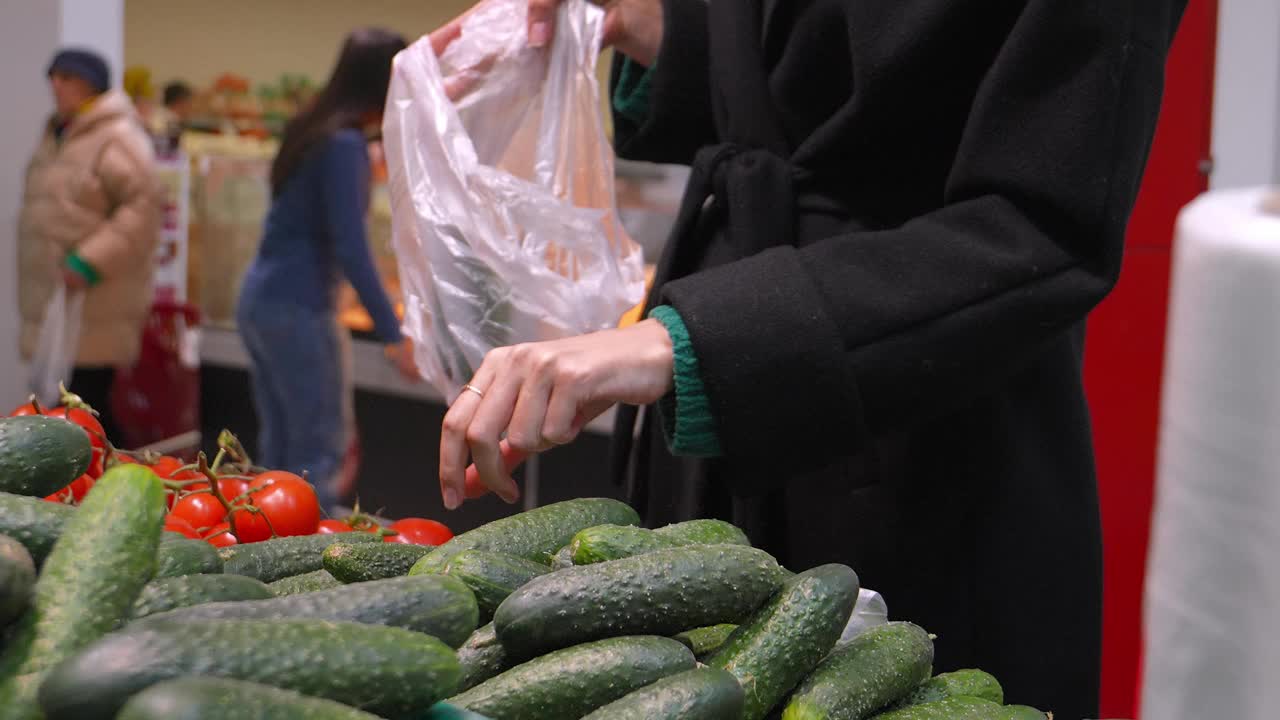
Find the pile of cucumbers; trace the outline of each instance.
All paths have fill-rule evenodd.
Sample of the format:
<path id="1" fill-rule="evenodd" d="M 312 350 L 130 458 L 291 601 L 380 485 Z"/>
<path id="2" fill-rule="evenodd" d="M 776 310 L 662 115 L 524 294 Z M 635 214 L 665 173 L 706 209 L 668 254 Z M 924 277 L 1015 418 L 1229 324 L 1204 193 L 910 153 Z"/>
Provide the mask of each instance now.
<path id="1" fill-rule="evenodd" d="M 121 465 L 106 472 L 77 509 L 21 494 L 0 493 L 0 720 L 310 719 L 472 720 L 766 720 L 1044 720 L 1047 716 L 1029 708 L 1006 706 L 997 679 L 975 669 L 932 676 L 933 639 L 910 622 L 882 624 L 840 641 L 859 597 L 859 579 L 849 567 L 828 564 L 795 575 L 726 522 L 698 520 L 647 531 L 631 507 L 610 499 L 581 499 L 550 505 L 490 523 L 434 548 L 384 543 L 364 532 L 282 538 L 222 549 L 162 532 L 165 503 L 163 484 L 143 465 Z"/>

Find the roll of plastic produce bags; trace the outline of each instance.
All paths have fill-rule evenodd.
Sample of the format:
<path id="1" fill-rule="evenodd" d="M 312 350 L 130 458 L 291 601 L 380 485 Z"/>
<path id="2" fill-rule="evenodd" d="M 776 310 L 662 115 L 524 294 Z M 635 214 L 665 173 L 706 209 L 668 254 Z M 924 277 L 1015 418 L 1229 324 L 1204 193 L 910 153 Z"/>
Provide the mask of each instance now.
<path id="1" fill-rule="evenodd" d="M 1264 213 L 1261 189 L 1209 192 L 1182 211 L 1178 224 L 1162 406 L 1158 479 L 1146 592 L 1143 718 L 1154 720 L 1258 720 L 1274 717 L 1280 701 L 1280 462 L 1280 217 Z"/>
<path id="2" fill-rule="evenodd" d="M 392 212 L 392 233 L 405 301 L 405 329 L 417 344 L 416 360 L 425 378 L 449 399 L 469 380 L 488 350 L 518 343 L 554 339 L 614 327 L 622 315 L 642 299 L 644 288 L 643 254 L 622 228 L 615 208 L 613 152 L 603 127 L 596 67 L 603 29 L 603 11 L 583 0 L 569 0 L 560 6 L 554 43 L 542 49 L 527 46 L 527 0 L 485 0 L 466 17 L 461 35 L 437 58 L 427 37 L 397 55 L 383 122 Z M 448 89 L 468 89 L 451 101 Z"/>

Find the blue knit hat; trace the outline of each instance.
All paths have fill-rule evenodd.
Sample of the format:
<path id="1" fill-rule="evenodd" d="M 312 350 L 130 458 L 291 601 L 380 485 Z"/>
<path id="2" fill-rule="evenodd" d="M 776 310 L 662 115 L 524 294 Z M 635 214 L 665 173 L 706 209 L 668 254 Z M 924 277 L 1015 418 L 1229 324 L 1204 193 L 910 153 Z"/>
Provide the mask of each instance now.
<path id="1" fill-rule="evenodd" d="M 47 75 L 57 71 L 76 76 L 84 80 L 98 93 L 106 92 L 111 86 L 110 72 L 106 61 L 99 55 L 89 50 L 81 49 L 64 49 L 57 53 L 50 64 Z"/>

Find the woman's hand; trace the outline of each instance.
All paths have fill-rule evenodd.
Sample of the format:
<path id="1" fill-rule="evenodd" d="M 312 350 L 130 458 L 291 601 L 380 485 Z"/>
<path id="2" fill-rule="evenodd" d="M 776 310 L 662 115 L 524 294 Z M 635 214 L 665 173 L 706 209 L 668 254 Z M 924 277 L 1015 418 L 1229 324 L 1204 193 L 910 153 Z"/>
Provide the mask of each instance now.
<path id="1" fill-rule="evenodd" d="M 398 344 L 386 346 L 385 351 L 386 356 L 408 382 L 417 382 L 421 380 L 421 376 L 414 360 L 414 347 L 410 338 L 406 337 Z"/>
<path id="2" fill-rule="evenodd" d="M 661 0 L 591 0 L 606 9 L 603 43 L 606 47 L 610 46 L 644 66 L 651 66 L 657 58 L 663 35 L 663 11 Z M 556 13 L 562 0 L 530 0 L 528 12 L 529 26 L 529 44 L 534 47 L 549 45 L 554 35 Z"/>
<path id="3" fill-rule="evenodd" d="M 454 402 L 443 420 L 440 454 L 440 481 L 445 507 L 455 509 L 464 499 L 492 491 L 511 504 L 520 497 L 510 473 L 527 455 L 571 442 L 587 423 L 616 403 L 641 405 L 655 402 L 670 390 L 673 382 L 673 352 L 670 337 L 661 322 L 648 320 L 626 329 L 605 331 L 567 339 L 497 349 L 489 353 L 468 386 Z M 475 465 L 467 468 L 468 453 Z"/>

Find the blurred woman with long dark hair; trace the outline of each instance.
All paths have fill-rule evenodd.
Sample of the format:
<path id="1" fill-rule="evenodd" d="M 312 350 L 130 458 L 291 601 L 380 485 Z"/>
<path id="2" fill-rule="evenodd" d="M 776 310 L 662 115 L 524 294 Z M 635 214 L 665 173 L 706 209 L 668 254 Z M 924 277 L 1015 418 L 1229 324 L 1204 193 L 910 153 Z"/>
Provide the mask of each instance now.
<path id="1" fill-rule="evenodd" d="M 394 55 L 407 45 L 401 36 L 381 29 L 360 29 L 348 35 L 329 81 L 313 103 L 288 124 L 271 171 L 272 203 L 257 256 L 245 278 L 239 299 L 238 326 L 252 362 L 253 392 L 260 424 L 259 462 L 266 466 L 307 474 L 316 487 L 323 508 L 331 508 L 335 500 L 332 484 L 346 448 L 343 345 L 345 329 L 336 320 L 336 301 L 340 278 L 345 275 L 373 319 L 377 338 L 395 349 L 393 354 L 405 375 L 414 375 L 410 351 L 399 330 L 399 322 L 377 274 L 368 245 L 365 221 L 369 204 L 370 166 L 365 130 L 380 125 Z"/>

